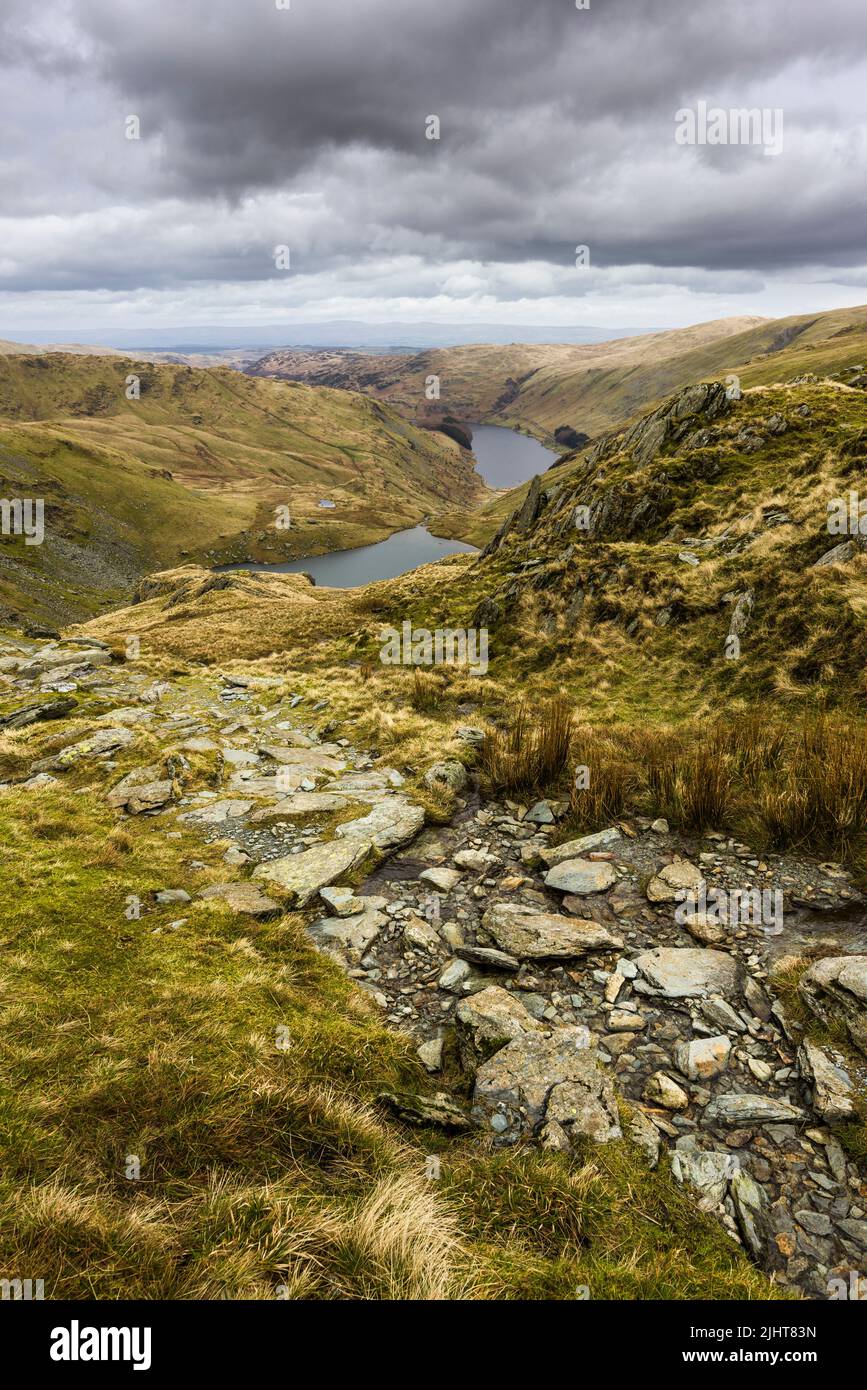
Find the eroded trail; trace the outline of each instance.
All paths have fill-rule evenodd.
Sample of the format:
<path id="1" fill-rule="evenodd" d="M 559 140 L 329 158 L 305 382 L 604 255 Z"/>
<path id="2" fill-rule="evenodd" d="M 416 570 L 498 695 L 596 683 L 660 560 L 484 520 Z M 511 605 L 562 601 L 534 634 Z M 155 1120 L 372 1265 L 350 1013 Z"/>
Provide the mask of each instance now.
<path id="1" fill-rule="evenodd" d="M 427 826 L 404 771 L 352 746 L 329 721 L 327 703 L 302 699 L 281 680 L 208 670 L 171 682 L 114 662 L 107 649 L 86 639 L 56 643 L 7 639 L 0 646 L 7 730 L 47 721 L 56 735 L 74 718 L 69 741 L 33 762 L 18 782 L 33 793 L 85 768 L 120 816 L 145 816 L 165 836 L 182 823 L 209 840 L 224 842 L 225 883 L 198 885 L 193 865 L 188 882 L 165 884 L 163 901 L 179 904 L 172 930 L 184 930 L 184 902 L 218 896 L 243 920 L 303 909 L 316 948 L 333 954 L 394 1027 L 410 1033 L 432 1078 L 432 1096 L 394 1095 L 388 1102 L 408 1122 L 478 1128 L 502 1144 L 529 1142 L 568 1152 L 576 1135 L 610 1144 L 628 1134 L 653 1166 L 667 1150 L 675 1174 L 774 1277 L 812 1297 L 828 1297 L 829 1280 L 863 1267 L 867 1249 L 866 1188 L 834 1132 L 854 1117 L 860 1054 L 805 1042 L 775 994 L 770 968 L 787 944 L 759 922 L 723 926 L 699 914 L 684 925 L 674 915 L 679 892 L 705 884 L 727 889 L 783 889 L 791 937 L 826 959 L 806 990 L 819 1010 L 829 998 L 849 1017 L 851 1038 L 867 1038 L 867 972 L 860 897 L 841 868 L 778 855 L 763 860 L 719 833 L 688 841 L 640 818 L 558 845 L 556 804 L 481 803 L 463 764 L 449 756 L 426 773 L 457 792 L 457 811 L 449 826 Z M 461 731 L 468 749 L 483 735 L 469 726 Z"/>

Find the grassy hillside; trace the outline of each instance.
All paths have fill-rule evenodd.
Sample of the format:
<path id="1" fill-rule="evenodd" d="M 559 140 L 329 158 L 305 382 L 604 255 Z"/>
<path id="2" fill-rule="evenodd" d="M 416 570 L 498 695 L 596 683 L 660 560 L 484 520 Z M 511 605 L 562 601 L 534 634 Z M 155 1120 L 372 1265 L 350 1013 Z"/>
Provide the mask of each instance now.
<path id="1" fill-rule="evenodd" d="M 270 661 L 279 650 L 300 675 L 314 673 L 336 705 L 389 742 L 389 721 L 402 728 L 402 710 L 424 743 L 424 718 L 412 710 L 412 675 L 379 666 L 377 655 L 381 625 L 410 620 L 431 629 L 480 623 L 490 628 L 490 669 L 485 680 L 440 671 L 442 714 L 459 722 L 458 704 L 469 699 L 494 717 L 528 690 L 537 699 L 562 693 L 590 719 L 681 721 L 767 699 L 798 713 L 840 707 L 859 713 L 867 696 L 867 557 L 854 546 L 842 563 L 815 564 L 841 540 L 827 531 L 827 503 L 856 487 L 865 467 L 867 392 L 836 381 L 753 387 L 710 420 L 699 409 L 681 419 L 652 456 L 646 452 L 657 416 L 648 416 L 638 431 L 616 435 L 589 455 L 576 455 L 545 473 L 521 520 L 480 560 L 463 555 L 357 591 L 318 591 L 294 576 L 235 576 L 232 589 L 195 596 L 208 577 L 193 569 L 165 577 L 165 588 L 190 597 L 170 603 L 163 595 L 91 624 L 90 631 L 119 643 L 122 632 L 137 631 L 151 648 L 182 657 Z M 726 655 L 726 642 L 740 595 L 751 595 L 736 660 Z M 590 531 L 573 525 L 579 505 L 594 518 Z"/>
<path id="2" fill-rule="evenodd" d="M 194 728 L 212 727 L 222 675 L 256 677 L 244 718 L 264 720 L 297 696 L 324 738 L 337 734 L 400 771 L 432 821 L 444 822 L 452 808 L 424 789 L 424 770 L 443 755 L 469 763 L 524 805 L 539 791 L 569 800 L 574 760 L 592 767 L 591 797 L 571 805 L 569 826 L 595 828 L 634 814 L 665 814 L 677 828 L 725 830 L 761 845 L 843 858 L 865 884 L 867 559 L 856 538 L 828 534 L 827 503 L 857 488 L 867 460 L 867 399 L 855 353 L 840 378 L 753 384 L 731 401 L 720 384 L 680 391 L 630 426 L 556 465 L 528 491 L 482 557 L 459 556 L 359 590 L 318 590 L 298 575 L 213 575 L 193 563 L 146 579 L 136 604 L 89 621 L 80 631 L 108 642 L 120 660 L 76 693 L 75 729 L 83 734 L 144 675 L 122 658 L 128 636 L 140 637 L 143 671 L 172 685 L 157 721 L 176 708 Z M 281 1283 L 296 1297 L 571 1298 L 582 1284 L 608 1298 L 765 1297 L 775 1293 L 660 1168 L 651 1174 L 631 1147 L 594 1147 L 574 1157 L 528 1149 L 497 1153 L 483 1143 L 402 1129 L 373 1104 L 378 1090 L 419 1083 L 414 1055 L 306 941 L 304 913 L 286 912 L 249 930 L 200 904 L 157 904 L 154 891 L 188 882 L 193 861 L 204 883 L 226 875 L 222 843 L 159 835 L 160 817 L 111 826 L 98 767 L 79 765 L 37 794 L 16 787 L 33 762 L 65 745 L 71 732 L 35 725 L 3 740 L 4 774 L 17 779 L 0 808 L 13 897 L 6 1069 L 10 1093 L 0 1194 L 20 1268 L 41 1267 L 57 1292 L 81 1294 L 82 1251 L 97 1295 L 270 1298 Z M 491 639 L 488 675 L 383 666 L 381 627 L 409 622 L 420 628 L 486 626 Z M 522 702 L 543 743 L 558 707 L 574 719 L 563 760 L 523 772 L 529 737 L 509 739 Z M 173 760 L 177 733 L 155 722 L 110 770 L 114 780 L 136 762 Z M 220 785 L 208 752 L 172 764 L 186 796 Z M 134 1190 L 120 1177 L 124 1155 L 144 1151 L 148 1181 Z M 122 921 L 127 893 L 148 902 L 147 928 Z M 477 756 L 462 737 L 467 723 L 493 731 Z M 294 1047 L 275 1056 L 273 1032 L 288 1021 Z M 430 1153 L 443 1160 L 440 1183 L 421 1180 Z M 817 565 L 839 543 L 850 548 Z"/>
<path id="3" fill-rule="evenodd" d="M 771 322 L 753 317 L 719 320 L 670 331 L 588 345 L 547 344 L 471 345 L 434 350 L 410 356 L 375 357 L 353 352 L 278 350 L 264 357 L 247 369 L 256 375 L 281 377 L 358 390 L 392 402 L 411 419 L 435 421 L 448 413 L 463 421 L 507 424 L 534 435 L 550 445 L 559 426 L 566 425 L 591 436 L 613 426 L 673 386 L 654 393 L 641 368 L 652 369 L 660 360 L 687 355 Z M 425 391 L 428 376 L 440 377 L 440 401 L 427 401 Z M 674 387 L 695 378 L 688 375 Z"/>
<path id="4" fill-rule="evenodd" d="M 453 502 L 469 508 L 485 491 L 465 454 L 450 439 L 414 428 L 389 407 L 352 394 L 247 378 L 226 369 L 204 370 L 111 358 L 52 355 L 0 357 L 0 496 L 45 498 L 47 538 L 41 547 L 5 537 L 0 555 L 0 604 L 9 618 L 20 612 L 49 620 L 69 620 L 124 598 L 140 575 L 189 555 L 205 561 L 311 555 L 377 540 Z M 126 399 L 126 378 L 133 373 L 140 379 L 140 399 Z M 319 508 L 322 500 L 334 501 L 334 509 Z"/>

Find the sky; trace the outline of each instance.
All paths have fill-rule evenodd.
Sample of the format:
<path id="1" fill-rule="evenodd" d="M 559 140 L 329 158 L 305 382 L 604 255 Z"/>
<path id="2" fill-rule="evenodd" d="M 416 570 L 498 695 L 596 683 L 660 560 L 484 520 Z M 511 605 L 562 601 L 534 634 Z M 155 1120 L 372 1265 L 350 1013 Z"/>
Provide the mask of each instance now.
<path id="1" fill-rule="evenodd" d="M 859 0 L 593 0 L 580 9 L 573 0 L 146 0 L 1 0 L 0 40 L 0 337 L 26 339 L 28 330 L 111 332 L 179 325 L 276 325 L 334 320 L 668 327 L 739 314 L 786 315 L 867 302 L 867 7 Z M 713 111 L 762 110 L 782 140 L 735 142 L 732 122 L 716 124 L 723 143 L 686 143 L 684 111 L 697 112 L 701 102 Z"/>

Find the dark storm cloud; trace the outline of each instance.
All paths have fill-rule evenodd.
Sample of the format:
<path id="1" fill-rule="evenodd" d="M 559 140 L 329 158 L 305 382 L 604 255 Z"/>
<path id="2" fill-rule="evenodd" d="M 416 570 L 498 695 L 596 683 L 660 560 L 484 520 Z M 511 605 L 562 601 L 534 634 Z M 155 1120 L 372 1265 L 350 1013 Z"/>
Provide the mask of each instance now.
<path id="1" fill-rule="evenodd" d="M 198 280 L 253 281 L 277 275 L 268 257 L 275 242 L 291 242 L 299 273 L 350 275 L 367 261 L 399 260 L 408 256 L 447 265 L 476 260 L 508 269 L 539 262 L 566 271 L 580 242 L 590 244 L 595 268 L 648 266 L 748 273 L 861 264 L 865 205 L 864 20 L 849 0 L 596 0 L 585 11 L 566 0 L 297 0 L 285 11 L 269 0 L 68 0 L 45 13 L 20 0 L 5 0 L 1 26 L 8 149 L 0 164 L 0 212 L 12 226 L 0 255 L 0 283 L 8 288 L 170 286 Z M 753 148 L 681 148 L 674 143 L 674 112 L 701 99 L 713 105 L 782 107 L 785 119 L 785 150 L 774 159 Z M 142 142 L 123 142 L 120 127 L 130 112 L 141 118 Z M 443 123 L 440 142 L 425 140 L 425 117 L 435 113 Z M 26 225 L 53 212 L 59 221 L 52 229 Z"/>

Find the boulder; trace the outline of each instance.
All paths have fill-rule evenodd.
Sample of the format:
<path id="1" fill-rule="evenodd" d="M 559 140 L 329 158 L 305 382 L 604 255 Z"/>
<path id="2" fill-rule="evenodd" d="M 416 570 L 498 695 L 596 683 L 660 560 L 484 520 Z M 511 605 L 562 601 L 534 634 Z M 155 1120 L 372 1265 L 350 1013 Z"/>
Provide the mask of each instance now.
<path id="1" fill-rule="evenodd" d="M 554 847 L 542 849 L 540 853 L 543 861 L 550 868 L 568 860 L 580 858 L 592 851 L 609 848 L 621 839 L 621 832 L 615 828 L 611 828 L 590 834 Z"/>
<path id="2" fill-rule="evenodd" d="M 625 1128 L 627 1137 L 641 1149 L 647 1159 L 650 1169 L 655 1169 L 658 1164 L 661 1147 L 660 1135 L 656 1127 L 640 1107 L 634 1107 L 630 1112 L 627 1119 Z"/>
<path id="3" fill-rule="evenodd" d="M 431 867 L 426 869 L 419 874 L 419 880 L 432 886 L 436 891 L 447 894 L 460 882 L 462 875 L 460 871 L 450 869 L 446 867 Z"/>
<path id="4" fill-rule="evenodd" d="M 130 814 L 136 814 L 163 806 L 173 797 L 173 781 L 164 777 L 161 765 L 153 764 L 133 770 L 108 792 L 106 799 L 109 805 L 117 809 L 124 809 Z"/>
<path id="5" fill-rule="evenodd" d="M 739 1168 L 739 1161 L 734 1155 L 711 1150 L 703 1151 L 688 1149 L 676 1149 L 671 1157 L 671 1171 L 677 1181 L 690 1187 L 696 1192 L 698 1198 L 697 1205 L 700 1211 L 709 1212 L 717 1209 L 725 1196 L 730 1180 Z"/>
<path id="6" fill-rule="evenodd" d="M 501 1137 L 501 1142 L 513 1142 L 536 1131 L 545 1119 L 547 1105 L 556 1088 L 565 1083 L 572 1083 L 576 1089 L 557 1096 L 551 1120 L 588 1126 L 600 1137 L 619 1138 L 619 1127 L 612 1083 L 599 1068 L 594 1052 L 589 1047 L 590 1035 L 582 1026 L 556 1029 L 552 1034 L 525 1032 L 502 1048 L 477 1070 L 474 1091 L 474 1117 Z"/>
<path id="7" fill-rule="evenodd" d="M 703 1123 L 707 1126 L 746 1128 L 768 1124 L 781 1124 L 799 1122 L 806 1118 L 805 1112 L 783 1101 L 751 1093 L 730 1092 L 717 1097 L 706 1106 L 703 1113 Z"/>
<path id="8" fill-rule="evenodd" d="M 133 741 L 134 735 L 131 730 L 122 727 L 101 729 L 76 743 L 68 746 L 56 755 L 33 764 L 34 771 L 62 771 L 86 759 L 102 757 L 128 747 Z"/>
<path id="9" fill-rule="evenodd" d="M 455 1024 L 460 1055 L 464 1067 L 471 1072 L 503 1046 L 525 1033 L 544 1032 L 543 1025 L 534 1018 L 513 994 L 497 986 L 491 986 L 459 1002 L 455 1012 Z"/>
<path id="10" fill-rule="evenodd" d="M 843 1020 L 853 1044 L 867 1056 L 867 955 L 830 956 L 815 962 L 802 977 L 799 984 L 799 990 L 807 1005 L 818 1018 L 830 1026 L 838 1019 Z"/>
<path id="11" fill-rule="evenodd" d="M 356 896 L 353 889 L 345 887 L 334 887 L 324 886 L 319 889 L 319 896 L 331 910 L 334 916 L 342 918 L 356 915 L 365 910 L 366 900 Z"/>
<path id="12" fill-rule="evenodd" d="M 370 840 L 351 839 L 346 841 L 333 841 L 315 846 L 299 854 L 274 859 L 259 865 L 252 875 L 254 879 L 272 883 L 285 892 L 291 901 L 301 907 L 305 906 L 318 892 L 321 887 L 333 884 L 340 878 L 362 867 L 374 854 L 374 847 Z"/>
<path id="13" fill-rule="evenodd" d="M 389 919 L 383 910 L 387 900 L 379 895 L 365 899 L 365 907 L 363 912 L 348 918 L 335 917 L 320 919 L 309 926 L 308 930 L 315 943 L 322 949 L 338 955 L 341 959 L 356 963 L 362 958 Z"/>
<path id="14" fill-rule="evenodd" d="M 721 1035 L 716 1037 L 696 1039 L 678 1044 L 674 1050 L 674 1057 L 677 1068 L 690 1080 L 705 1080 L 718 1076 L 726 1069 L 731 1049 L 731 1042 L 727 1036 Z"/>
<path id="15" fill-rule="evenodd" d="M 489 871 L 500 862 L 497 856 L 481 850 L 468 848 L 458 851 L 454 856 L 454 861 L 460 868 L 482 873 Z"/>
<path id="16" fill-rule="evenodd" d="M 75 699 L 67 697 L 50 700 L 46 700 L 21 706 L 9 713 L 0 717 L 0 729 L 15 729 L 27 727 L 35 723 L 63 718 L 72 713 L 76 706 Z"/>
<path id="17" fill-rule="evenodd" d="M 623 945 L 623 939 L 607 928 L 595 922 L 548 913 L 520 905 L 499 903 L 489 908 L 482 917 L 482 926 L 505 952 L 520 959 L 533 959 L 572 958 L 594 951 L 620 949 Z"/>
<path id="18" fill-rule="evenodd" d="M 469 1118 L 445 1093 L 439 1092 L 431 1096 L 424 1096 L 413 1093 L 392 1093 L 384 1092 L 379 1095 L 378 1099 L 389 1107 L 401 1120 L 414 1126 L 426 1126 L 431 1125 L 448 1130 L 468 1130 L 472 1124 Z"/>
<path id="19" fill-rule="evenodd" d="M 422 950 L 429 954 L 436 954 L 444 949 L 443 943 L 435 929 L 420 917 L 414 916 L 406 921 L 403 928 L 404 939 L 409 946 Z"/>
<path id="20" fill-rule="evenodd" d="M 584 896 L 605 891 L 617 881 L 616 872 L 610 863 L 578 859 L 562 861 L 548 871 L 545 877 L 545 885 L 567 894 Z"/>
<path id="21" fill-rule="evenodd" d="M 769 1236 L 768 1207 L 768 1200 L 762 1188 L 743 1168 L 739 1168 L 731 1179 L 731 1195 L 735 1208 L 739 1226 L 745 1242 L 754 1257 L 759 1258 L 762 1254 Z"/>
<path id="22" fill-rule="evenodd" d="M 646 1101 L 672 1111 L 679 1111 L 687 1109 L 689 1105 L 689 1096 L 687 1092 L 663 1071 L 658 1071 L 651 1075 L 646 1083 L 642 1094 Z"/>
<path id="23" fill-rule="evenodd" d="M 472 965 L 487 969 L 509 973 L 517 973 L 520 968 L 520 962 L 518 958 L 503 951 L 493 948 L 470 945 L 463 945 L 455 947 L 455 954 L 461 959 Z"/>
<path id="24" fill-rule="evenodd" d="M 845 1058 L 835 1050 L 822 1048 L 806 1038 L 797 1052 L 802 1074 L 811 1086 L 813 1108 L 827 1124 L 831 1125 L 854 1121 L 857 1117 L 855 1090 L 852 1079 L 846 1067 Z"/>
<path id="25" fill-rule="evenodd" d="M 415 838 L 423 826 L 425 817 L 423 808 L 401 796 L 389 796 L 374 804 L 368 815 L 355 821 L 346 822 L 338 826 L 335 832 L 336 839 L 371 843 L 379 850 L 387 850 L 405 845 Z"/>
<path id="26" fill-rule="evenodd" d="M 431 789 L 442 786 L 459 793 L 465 788 L 468 782 L 468 774 L 463 764 L 457 760 L 446 760 L 434 764 L 424 775 L 424 784 Z"/>
<path id="27" fill-rule="evenodd" d="M 690 892 L 698 892 L 703 881 L 703 876 L 698 868 L 686 860 L 676 860 L 666 865 L 649 881 L 646 892 L 649 901 L 656 903 L 680 901 Z"/>
<path id="28" fill-rule="evenodd" d="M 660 995 L 667 998 L 699 998 L 712 995 L 733 996 L 740 993 L 742 973 L 737 961 L 726 952 L 702 948 L 658 947 L 637 957 L 634 962 L 644 979 L 635 982 L 635 988 L 644 993 Z"/>

